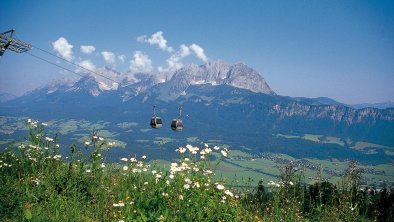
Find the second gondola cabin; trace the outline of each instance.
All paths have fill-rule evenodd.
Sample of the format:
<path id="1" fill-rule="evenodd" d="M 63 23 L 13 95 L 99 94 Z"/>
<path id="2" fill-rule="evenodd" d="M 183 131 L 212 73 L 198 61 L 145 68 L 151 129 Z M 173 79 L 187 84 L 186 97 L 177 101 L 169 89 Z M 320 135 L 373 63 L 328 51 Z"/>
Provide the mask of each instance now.
<path id="1" fill-rule="evenodd" d="M 161 128 L 162 126 L 162 119 L 159 117 L 154 116 L 154 117 L 151 118 L 150 126 L 153 128 Z"/>
<path id="2" fill-rule="evenodd" d="M 172 120 L 171 125 L 171 129 L 175 131 L 179 131 L 183 130 L 184 125 L 183 124 L 182 120 L 181 120 L 183 108 L 182 106 L 180 107 L 179 108 L 179 117 L 175 119 Z"/>
<path id="3" fill-rule="evenodd" d="M 175 131 L 179 131 L 183 130 L 183 123 L 181 119 L 173 119 L 171 123 L 171 129 Z"/>

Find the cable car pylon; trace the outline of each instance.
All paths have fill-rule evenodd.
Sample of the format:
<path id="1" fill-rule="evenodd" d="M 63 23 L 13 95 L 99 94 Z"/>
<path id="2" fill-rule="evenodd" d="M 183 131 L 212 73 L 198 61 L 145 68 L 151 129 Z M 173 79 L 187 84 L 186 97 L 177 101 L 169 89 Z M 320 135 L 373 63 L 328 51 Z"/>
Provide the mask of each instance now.
<path id="1" fill-rule="evenodd" d="M 14 38 L 12 38 L 12 36 L 15 31 L 16 30 L 12 29 L 11 30 L 4 32 L 0 34 L 0 56 L 3 56 L 6 50 L 8 49 L 17 53 L 22 53 L 28 51 L 32 49 L 32 46 L 29 44 Z"/>

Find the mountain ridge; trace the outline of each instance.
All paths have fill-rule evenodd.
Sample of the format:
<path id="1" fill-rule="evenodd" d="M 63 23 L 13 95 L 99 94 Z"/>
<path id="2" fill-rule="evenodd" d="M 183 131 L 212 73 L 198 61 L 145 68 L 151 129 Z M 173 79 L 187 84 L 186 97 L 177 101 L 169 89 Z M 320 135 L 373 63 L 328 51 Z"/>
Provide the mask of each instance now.
<path id="1" fill-rule="evenodd" d="M 155 76 L 141 73 L 137 74 L 128 73 L 124 76 L 114 73 L 120 83 L 124 80 L 123 84 L 113 85 L 91 76 L 85 76 L 71 86 L 64 84 L 59 87 L 44 87 L 36 90 L 24 96 L 0 104 L 0 115 L 18 115 L 22 116 L 31 115 L 44 118 L 67 118 L 115 121 L 127 119 L 137 120 L 144 124 L 143 119 L 150 119 L 152 106 L 156 104 L 164 110 L 176 110 L 180 106 L 185 107 L 185 114 L 194 118 L 194 125 L 189 127 L 192 132 L 205 134 L 209 132 L 213 135 L 225 136 L 234 133 L 246 134 L 241 129 L 247 129 L 250 136 L 247 140 L 256 140 L 256 136 L 261 132 L 282 133 L 309 133 L 319 135 L 329 135 L 353 138 L 363 141 L 378 142 L 379 144 L 394 145 L 394 139 L 390 132 L 394 132 L 394 109 L 387 109 L 381 110 L 373 108 L 356 109 L 333 102 L 327 99 L 316 99 L 294 98 L 277 95 L 269 88 L 265 88 L 265 82 L 263 78 L 255 75 L 259 74 L 244 64 L 224 65 L 220 62 L 200 66 L 191 65 L 177 71 L 165 82 Z M 248 75 L 260 81 L 254 91 L 254 85 L 247 81 L 240 84 Z M 203 127 L 208 132 L 200 132 Z M 256 89 L 267 90 L 261 93 Z M 130 79 L 124 81 L 125 76 Z"/>
<path id="2" fill-rule="evenodd" d="M 135 73 L 127 72 L 123 74 L 106 67 L 97 71 L 100 75 L 87 74 L 76 81 L 70 88 L 70 82 L 61 81 L 49 83 L 32 91 L 43 90 L 48 90 L 48 94 L 58 90 L 63 91 L 67 85 L 69 87 L 68 91 L 72 91 L 87 90 L 91 95 L 96 96 L 108 90 L 120 91 L 127 94 L 121 97 L 127 98 L 132 94 L 137 95 L 142 92 L 147 90 L 154 86 L 164 83 L 170 84 L 172 89 L 171 94 L 180 94 L 186 90 L 189 86 L 194 85 L 206 84 L 217 85 L 228 85 L 249 90 L 253 92 L 260 92 L 268 94 L 275 95 L 262 76 L 256 71 L 243 63 L 238 63 L 230 65 L 222 61 L 209 62 L 203 65 L 189 64 L 171 73 L 159 73 L 155 74 L 143 73 Z M 58 82 L 58 88 L 55 87 Z"/>
<path id="3" fill-rule="evenodd" d="M 355 104 L 349 105 L 352 107 L 356 109 L 361 109 L 370 107 L 374 108 L 383 109 L 390 108 L 394 108 L 394 103 L 393 101 L 389 101 L 387 102 L 371 103 L 367 103 Z"/>

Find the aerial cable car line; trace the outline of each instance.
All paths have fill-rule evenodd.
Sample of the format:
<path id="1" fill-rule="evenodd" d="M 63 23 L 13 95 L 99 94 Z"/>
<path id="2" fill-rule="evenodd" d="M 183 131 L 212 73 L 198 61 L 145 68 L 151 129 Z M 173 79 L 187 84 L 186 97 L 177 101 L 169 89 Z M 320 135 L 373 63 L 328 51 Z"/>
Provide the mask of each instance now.
<path id="1" fill-rule="evenodd" d="M 183 109 L 182 105 L 179 109 L 179 114 L 178 118 L 172 120 L 171 125 L 171 129 L 175 131 L 182 131 L 184 126 L 182 121 L 181 118 Z M 162 119 L 156 115 L 156 110 L 157 106 L 155 104 L 153 107 L 153 115 L 150 122 L 150 126 L 153 128 L 157 129 L 162 127 Z M 84 75 L 78 73 L 72 70 L 55 63 L 43 58 L 33 54 L 29 52 L 25 52 L 29 55 L 43 61 L 60 68 L 75 74 L 81 77 L 84 77 Z M 66 61 L 70 63 L 86 70 L 93 73 L 93 74 L 97 74 L 97 73 L 91 70 L 85 68 L 67 60 L 62 58 L 55 55 L 54 56 L 58 58 Z M 102 75 L 98 74 L 98 75 L 110 80 L 120 85 L 120 83 L 116 81 Z M 129 86 L 124 86 L 127 87 Z"/>
<path id="2" fill-rule="evenodd" d="M 12 37 L 15 31 L 16 30 L 12 29 L 10 30 L 0 34 L 0 56 L 3 56 L 6 50 L 8 49 L 15 52 L 20 53 L 21 53 L 25 52 L 31 56 L 63 69 L 82 77 L 84 76 L 70 69 L 66 68 L 48 60 L 35 55 L 29 52 L 28 51 L 34 48 L 36 48 L 47 53 L 52 55 L 60 59 L 70 62 L 70 61 L 64 59 L 51 53 L 32 45 Z M 88 71 L 113 81 L 115 81 L 91 70 L 89 70 L 77 64 L 71 62 L 72 64 L 84 69 Z"/>
<path id="3" fill-rule="evenodd" d="M 29 52 L 25 52 L 31 56 L 43 61 L 58 67 L 65 70 L 77 75 L 81 77 L 84 77 L 84 75 L 78 73 L 72 70 L 59 65 L 60 64 L 57 64 L 48 60 L 35 55 Z"/>
<path id="4" fill-rule="evenodd" d="M 98 73 L 74 63 L 68 60 L 58 56 L 52 53 L 34 46 L 34 48 L 36 48 L 44 52 L 57 58 L 65 61 L 92 73 L 103 77 L 121 85 L 122 84 L 108 77 L 102 75 Z M 179 107 L 179 114 L 178 118 L 173 119 L 171 123 L 171 129 L 175 131 L 182 131 L 184 126 L 181 118 L 183 109 L 183 107 Z M 153 107 L 153 115 L 150 122 L 150 126 L 155 129 L 161 128 L 163 124 L 162 119 L 156 115 L 156 110 L 157 106 L 155 104 Z M 30 55 L 37 58 L 59 67 L 83 77 L 83 75 L 77 73 L 69 69 L 63 67 L 59 65 L 34 55 L 31 53 L 27 53 Z"/>
<path id="5" fill-rule="evenodd" d="M 69 63 L 79 68 L 83 69 L 88 72 L 104 78 L 111 81 L 121 85 L 121 83 L 113 79 L 99 73 L 92 70 L 88 69 L 73 62 L 67 60 L 63 58 L 40 49 L 33 46 L 33 49 L 37 49 L 43 51 L 52 55 Z M 25 52 L 28 54 L 36 58 L 46 62 L 50 64 L 54 65 L 65 70 L 75 74 L 81 77 L 83 77 L 86 75 L 80 74 L 70 69 L 66 68 L 48 60 L 41 57 L 33 54 L 29 52 Z M 127 87 L 129 86 L 124 86 Z"/>
<path id="6" fill-rule="evenodd" d="M 2 56 L 7 49 L 9 49 L 18 53 L 26 52 L 32 49 L 36 49 L 62 60 L 84 70 L 88 71 L 88 72 L 104 78 L 111 81 L 121 85 L 121 83 L 113 79 L 92 70 L 86 68 L 66 59 L 55 54 L 40 48 L 41 47 L 34 46 L 36 45 L 26 43 L 12 37 L 15 31 L 14 29 L 13 29 L 6 32 L 0 34 L 0 56 Z M 29 55 L 53 65 L 71 72 L 79 76 L 83 77 L 83 75 L 54 63 L 49 61 L 49 60 L 42 58 L 31 53 L 28 53 Z M 6 35 L 9 34 L 9 36 Z"/>
<path id="7" fill-rule="evenodd" d="M 111 78 L 97 72 L 93 70 L 91 70 L 82 66 L 78 64 L 68 60 L 62 57 L 50 52 L 40 48 L 36 46 L 32 45 L 34 49 L 36 49 L 50 55 L 62 60 L 75 66 L 98 76 L 102 77 L 115 83 L 119 84 L 120 87 L 121 83 Z"/>
<path id="8" fill-rule="evenodd" d="M 100 76 L 106 79 L 116 83 L 117 83 L 120 87 L 121 83 L 113 79 L 75 63 L 57 55 L 53 53 L 47 51 L 31 44 L 28 44 L 19 40 L 12 38 L 12 36 L 15 30 L 10 30 L 0 34 L 0 56 L 2 56 L 7 49 L 9 49 L 18 53 L 26 52 L 29 55 L 35 58 L 48 63 L 57 67 L 63 69 L 84 78 L 84 75 L 78 73 L 70 69 L 50 61 L 46 59 L 29 52 L 32 48 L 37 49 L 43 52 L 73 65 L 89 72 L 90 73 Z M 181 119 L 182 112 L 183 108 L 181 106 L 179 109 L 179 117 L 172 120 L 171 127 L 174 131 L 181 131 L 183 128 L 183 123 Z M 152 128 L 162 128 L 162 122 L 161 118 L 156 116 L 156 105 L 154 105 L 153 110 L 153 116 L 151 120 L 150 124 Z M 5 35 L 10 33 L 10 37 Z M 126 85 L 125 87 L 131 88 Z"/>
<path id="9" fill-rule="evenodd" d="M 171 125 L 171 129 L 175 131 L 182 131 L 184 126 L 183 125 L 183 121 L 182 123 L 181 117 L 183 109 L 181 106 L 179 109 L 179 114 L 178 118 L 172 120 Z M 155 104 L 153 107 L 153 115 L 150 122 L 150 126 L 153 128 L 157 129 L 162 127 L 162 119 L 156 115 L 156 110 L 157 106 Z M 29 52 L 25 52 L 29 55 L 43 61 L 60 68 L 75 74 L 81 77 L 84 77 L 84 75 L 78 73 L 72 70 L 55 63 L 43 58 L 33 54 Z M 119 84 L 120 86 L 120 83 L 109 78 L 106 78 L 113 81 Z M 85 68 L 84 69 L 91 72 L 95 74 L 93 71 Z M 78 65 L 76 65 L 79 67 L 84 68 Z M 61 58 L 61 59 L 65 60 L 62 58 Z M 74 64 L 71 62 L 70 62 L 70 63 Z"/>

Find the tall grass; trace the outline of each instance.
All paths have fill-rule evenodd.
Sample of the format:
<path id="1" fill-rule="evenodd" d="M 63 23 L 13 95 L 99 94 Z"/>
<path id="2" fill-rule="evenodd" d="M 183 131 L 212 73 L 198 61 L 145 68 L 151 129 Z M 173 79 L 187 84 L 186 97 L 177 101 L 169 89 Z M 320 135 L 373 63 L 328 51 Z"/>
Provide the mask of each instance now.
<path id="1" fill-rule="evenodd" d="M 112 143 L 107 142 L 94 131 L 89 141 L 85 141 L 82 146 L 72 145 L 66 158 L 59 153 L 60 147 L 57 143 L 57 136 L 50 137 L 42 125 L 29 119 L 29 135 L 26 141 L 8 148 L 0 154 L 0 181 L 1 185 L 0 198 L 0 220 L 5 221 L 248 221 L 252 220 L 252 213 L 248 212 L 239 202 L 238 196 L 228 189 L 223 182 L 213 178 L 213 171 L 210 160 L 212 152 L 218 152 L 226 156 L 228 151 L 217 147 L 211 148 L 207 146 L 200 148 L 189 145 L 185 147 L 180 147 L 177 151 L 180 155 L 179 161 L 171 163 L 169 172 L 147 162 L 147 157 L 128 156 L 120 159 L 120 164 L 108 164 L 103 161 L 105 151 L 111 147 Z"/>
<path id="2" fill-rule="evenodd" d="M 280 181 L 260 182 L 254 191 L 233 190 L 222 180 L 214 176 L 216 167 L 222 158 L 226 158 L 229 151 L 225 148 L 204 146 L 199 148 L 189 145 L 174 150 L 179 154 L 179 159 L 171 163 L 167 170 L 157 166 L 145 156 L 129 156 L 121 158 L 118 163 L 109 164 L 104 162 L 105 152 L 115 144 L 102 138 L 97 131 L 93 131 L 91 138 L 80 145 L 74 144 L 67 148 L 61 148 L 57 141 L 57 135 L 50 135 L 44 130 L 44 125 L 28 119 L 29 134 L 25 141 L 14 144 L 0 153 L 0 221 L 7 221 L 376 221 L 394 221 L 394 197 L 393 190 L 380 192 L 367 188 L 361 190 L 361 178 L 362 172 L 353 161 L 344 175 L 343 181 L 336 185 L 322 181 L 318 176 L 315 184 L 311 185 L 305 183 L 304 172 L 291 165 L 283 167 Z"/>

